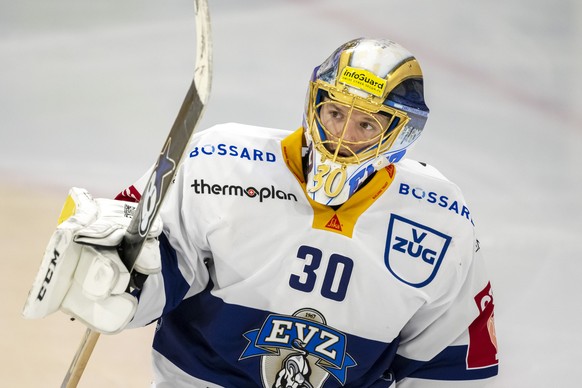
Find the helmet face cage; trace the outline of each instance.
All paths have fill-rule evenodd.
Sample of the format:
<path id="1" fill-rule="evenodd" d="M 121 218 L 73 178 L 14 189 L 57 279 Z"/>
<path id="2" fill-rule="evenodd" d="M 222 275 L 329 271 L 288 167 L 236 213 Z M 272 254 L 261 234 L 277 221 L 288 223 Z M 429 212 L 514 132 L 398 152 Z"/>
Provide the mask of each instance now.
<path id="1" fill-rule="evenodd" d="M 368 100 L 344 92 L 338 95 L 338 91 L 319 81 L 311 82 L 311 92 L 314 103 L 311 122 L 311 134 L 315 147 L 324 157 L 343 164 L 359 164 L 372 158 L 376 158 L 385 151 L 389 149 L 403 127 L 409 121 L 409 117 L 402 112 L 386 105 L 374 105 Z M 381 130 L 366 139 L 356 140 L 348 140 L 345 135 L 354 109 L 370 117 L 369 121 L 374 122 Z M 343 106 L 348 113 L 343 119 L 344 123 L 340 134 L 335 134 L 326 126 L 321 117 L 321 108 L 328 104 Z M 387 123 L 381 123 L 375 115 L 379 113 L 387 118 Z M 342 150 L 343 154 L 339 155 Z"/>

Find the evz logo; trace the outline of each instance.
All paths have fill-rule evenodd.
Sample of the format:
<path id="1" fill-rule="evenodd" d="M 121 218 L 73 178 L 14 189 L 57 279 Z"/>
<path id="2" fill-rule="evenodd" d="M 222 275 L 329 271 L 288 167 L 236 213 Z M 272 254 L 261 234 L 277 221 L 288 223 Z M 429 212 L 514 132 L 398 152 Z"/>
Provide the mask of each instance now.
<path id="1" fill-rule="evenodd" d="M 331 375 L 342 385 L 346 384 L 347 374 L 347 369 L 357 365 L 354 359 L 346 352 L 347 344 L 347 338 L 345 334 L 327 325 L 324 317 L 316 310 L 308 308 L 297 311 L 291 316 L 273 314 L 268 316 L 260 329 L 255 329 L 243 335 L 250 342 L 241 355 L 240 360 L 257 356 L 261 356 L 261 373 L 263 386 L 267 388 L 321 388 Z"/>
<path id="2" fill-rule="evenodd" d="M 451 242 L 451 237 L 431 228 L 391 213 L 388 230 L 385 254 L 385 263 L 390 272 L 401 281 L 411 286 L 419 288 L 424 287 L 432 281 L 438 271 L 444 256 Z"/>
<path id="3" fill-rule="evenodd" d="M 144 191 L 144 192 L 140 201 L 141 205 L 141 212 L 138 230 L 140 236 L 145 237 L 159 205 L 161 200 L 161 194 L 165 179 L 171 179 L 171 176 L 167 177 L 176 169 L 176 162 L 169 157 L 171 138 L 169 138 L 159 156 L 158 161 Z"/>

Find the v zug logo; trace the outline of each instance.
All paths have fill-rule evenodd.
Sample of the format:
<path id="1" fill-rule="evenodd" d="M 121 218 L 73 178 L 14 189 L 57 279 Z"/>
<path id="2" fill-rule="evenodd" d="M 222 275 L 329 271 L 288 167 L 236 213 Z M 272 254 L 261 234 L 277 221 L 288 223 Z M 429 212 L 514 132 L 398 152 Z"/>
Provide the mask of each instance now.
<path id="1" fill-rule="evenodd" d="M 397 215 L 391 214 L 386 242 L 385 257 L 385 263 L 389 271 L 399 280 L 411 286 L 418 288 L 424 287 L 434 279 L 452 239 L 451 237 L 434 229 Z"/>

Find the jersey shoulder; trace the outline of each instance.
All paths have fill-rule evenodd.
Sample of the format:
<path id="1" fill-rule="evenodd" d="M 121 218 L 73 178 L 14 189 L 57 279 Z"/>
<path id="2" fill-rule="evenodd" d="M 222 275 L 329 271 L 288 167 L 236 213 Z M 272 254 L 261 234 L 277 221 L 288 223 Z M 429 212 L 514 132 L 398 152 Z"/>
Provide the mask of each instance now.
<path id="1" fill-rule="evenodd" d="M 474 223 L 464 196 L 462 191 L 457 184 L 451 181 L 446 177 L 436 168 L 428 164 L 409 159 L 404 159 L 396 164 L 395 189 L 399 197 L 406 201 L 405 204 L 409 206 L 412 205 L 419 209 L 422 214 L 426 217 L 430 214 L 434 213 L 438 219 L 443 221 L 449 217 L 442 217 L 448 215 L 468 221 L 473 228 Z M 438 221 L 439 224 L 443 222 Z"/>
<path id="2" fill-rule="evenodd" d="M 435 167 L 429 164 L 411 159 L 405 159 L 397 163 L 397 178 L 399 174 L 401 180 L 410 181 L 418 184 L 420 183 L 424 185 L 428 188 L 439 188 L 458 195 L 462 197 L 462 192 L 458 185 L 450 180 Z"/>
<path id="3" fill-rule="evenodd" d="M 404 159 L 397 164 L 398 171 L 404 171 L 408 174 L 418 175 L 427 179 L 433 179 L 439 181 L 452 183 L 449 179 L 444 176 L 437 168 L 429 164 L 411 159 Z"/>
<path id="4" fill-rule="evenodd" d="M 195 134 L 187 148 L 182 169 L 198 176 L 209 172 L 214 178 L 218 178 L 218 170 L 231 175 L 237 175 L 239 179 L 246 179 L 243 177 L 260 171 L 277 169 L 282 167 L 281 141 L 292 132 L 285 130 L 234 123 L 227 123 L 214 126 Z M 241 169 L 245 174 L 230 174 Z"/>
<path id="5" fill-rule="evenodd" d="M 242 141 L 256 139 L 279 141 L 288 136 L 291 132 L 287 130 L 266 127 L 230 122 L 215 125 L 199 132 L 193 136 L 193 141 L 199 141 L 202 139 L 227 139 L 231 142 L 236 141 Z"/>

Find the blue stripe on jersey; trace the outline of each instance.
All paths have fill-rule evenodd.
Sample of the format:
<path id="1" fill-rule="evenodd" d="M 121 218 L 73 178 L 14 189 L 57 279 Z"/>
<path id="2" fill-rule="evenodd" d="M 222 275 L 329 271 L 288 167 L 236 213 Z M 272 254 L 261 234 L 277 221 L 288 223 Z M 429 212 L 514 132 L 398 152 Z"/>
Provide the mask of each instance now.
<path id="1" fill-rule="evenodd" d="M 165 295 L 166 301 L 162 315 L 163 315 L 170 311 L 180 304 L 190 287 L 188 283 L 184 278 L 178 266 L 178 261 L 175 250 L 170 244 L 165 234 L 161 233 L 159 237 L 159 243 L 162 265 L 162 273 L 164 281 Z"/>
<path id="2" fill-rule="evenodd" d="M 185 300 L 175 309 L 160 320 L 154 339 L 153 347 L 175 365 L 192 376 L 226 387 L 261 387 L 261 357 L 271 357 L 265 354 L 253 357 L 242 356 L 249 345 L 247 333 L 261 329 L 272 313 L 242 306 L 229 304 L 211 294 L 212 283 L 205 291 Z M 394 376 L 391 372 L 391 366 L 400 339 L 387 343 L 357 337 L 346 333 L 347 345 L 345 352 L 356 362 L 347 367 L 343 384 L 333 376 L 329 376 L 323 387 L 388 387 Z"/>
<path id="3" fill-rule="evenodd" d="M 472 380 L 483 379 L 495 376 L 498 372 L 498 365 L 476 369 L 466 369 L 466 360 L 468 347 L 464 345 L 462 346 L 452 346 L 448 347 L 431 360 L 427 362 L 413 360 L 397 355 L 394 361 L 397 382 L 406 377 L 437 380 Z"/>

